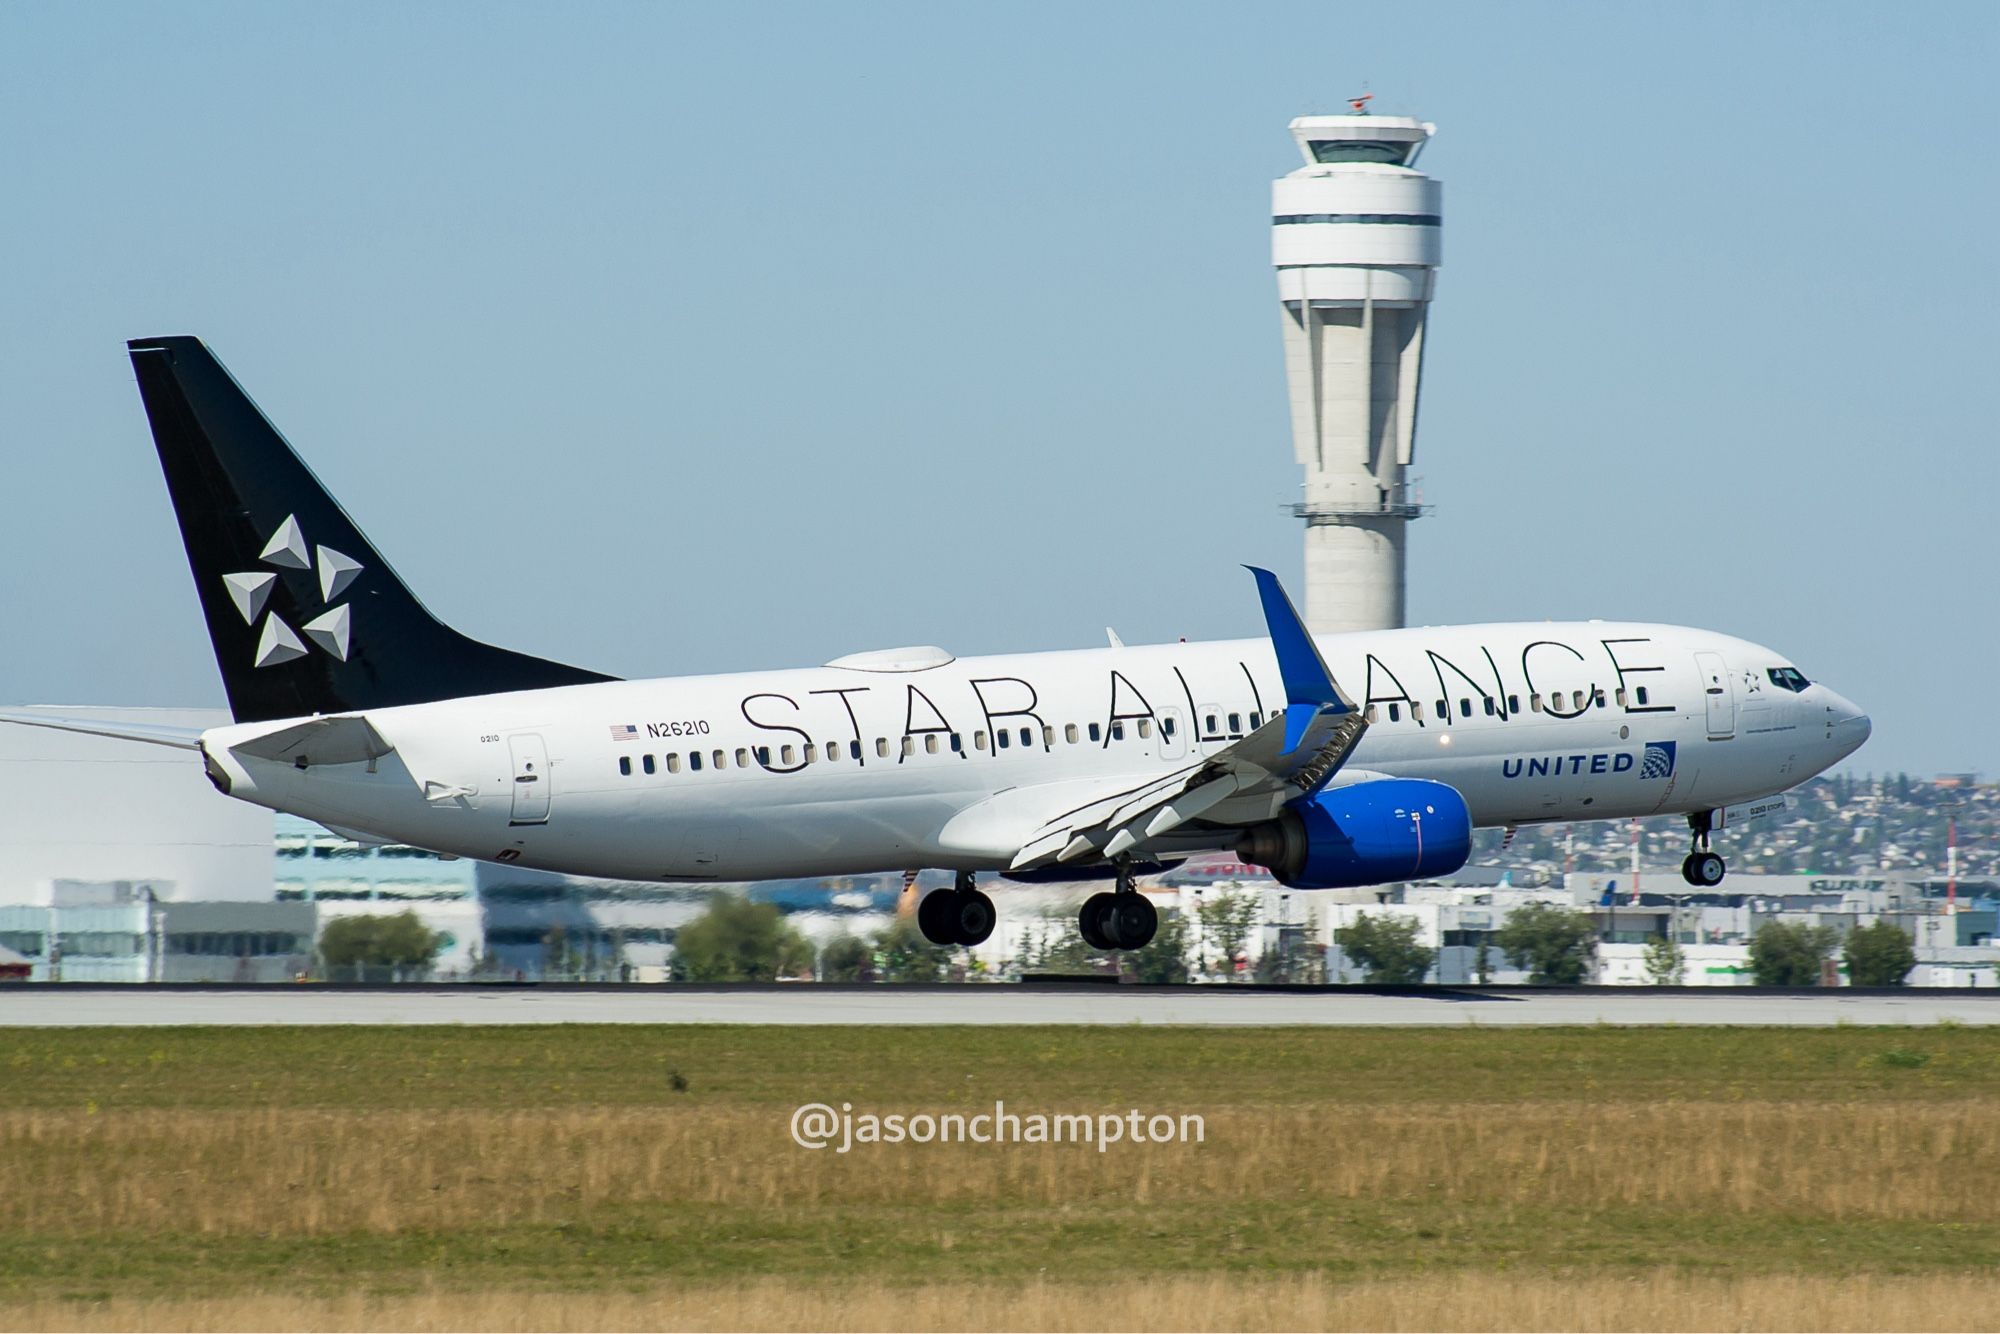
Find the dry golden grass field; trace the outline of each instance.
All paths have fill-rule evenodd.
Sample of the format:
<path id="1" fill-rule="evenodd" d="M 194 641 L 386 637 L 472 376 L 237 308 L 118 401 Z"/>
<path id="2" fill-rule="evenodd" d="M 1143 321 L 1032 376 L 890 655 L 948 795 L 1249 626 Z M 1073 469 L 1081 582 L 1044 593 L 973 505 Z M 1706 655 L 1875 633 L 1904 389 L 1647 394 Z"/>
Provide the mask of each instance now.
<path id="1" fill-rule="evenodd" d="M 1979 1030 L 1517 1030 L 568 1028 L 9 1031 L 0 1041 L 0 1328 L 655 1328 L 1116 1327 L 1952 1329 L 2000 1326 L 2000 1135 L 2000 1034 Z M 1204 1117 L 1204 1143 L 1132 1146 L 903 1144 L 809 1153 L 789 1138 L 791 1107 L 812 1100 L 886 1112 L 978 1112 L 1000 1098 L 1015 1112 L 1163 1112 Z"/>

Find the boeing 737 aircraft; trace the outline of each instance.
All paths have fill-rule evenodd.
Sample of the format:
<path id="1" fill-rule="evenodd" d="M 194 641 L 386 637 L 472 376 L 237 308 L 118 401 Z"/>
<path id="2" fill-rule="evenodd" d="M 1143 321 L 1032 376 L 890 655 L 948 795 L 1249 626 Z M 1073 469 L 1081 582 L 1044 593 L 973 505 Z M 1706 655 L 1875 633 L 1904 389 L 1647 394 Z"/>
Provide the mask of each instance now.
<path id="1" fill-rule="evenodd" d="M 187 749 L 221 792 L 362 838 L 559 872 L 650 881 L 730 881 L 939 868 L 957 881 L 922 900 L 919 924 L 936 943 L 978 944 L 993 930 L 995 909 L 974 878 L 1112 881 L 1082 906 L 1080 932 L 1094 948 L 1137 949 L 1154 935 L 1155 912 L 1133 879 L 1196 853 L 1231 849 L 1299 890 L 1446 876 L 1467 861 L 1473 828 L 1685 813 L 1693 836 L 1683 875 L 1695 886 L 1720 884 L 1726 867 L 1710 845 L 1717 811 L 1782 793 L 1853 753 L 1871 732 L 1862 711 L 1770 649 L 1727 635 L 1666 625 L 1601 622 L 1472 625 L 1310 637 L 1273 574 L 1253 570 L 1268 638 L 961 658 L 934 646 L 859 652 L 811 669 L 626 681 L 471 641 L 432 617 L 199 339 L 140 339 L 128 345 L 235 722 L 197 734 L 24 714 L 9 719 Z"/>

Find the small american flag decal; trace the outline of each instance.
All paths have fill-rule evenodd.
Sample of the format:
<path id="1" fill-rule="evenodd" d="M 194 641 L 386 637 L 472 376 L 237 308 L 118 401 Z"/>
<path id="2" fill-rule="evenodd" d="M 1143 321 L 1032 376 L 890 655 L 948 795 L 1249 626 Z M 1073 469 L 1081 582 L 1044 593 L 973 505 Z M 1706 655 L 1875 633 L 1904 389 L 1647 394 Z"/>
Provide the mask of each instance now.
<path id="1" fill-rule="evenodd" d="M 636 725 L 625 724 L 623 725 L 610 725 L 610 731 L 611 739 L 616 742 L 631 741 L 639 739 L 639 731 Z"/>

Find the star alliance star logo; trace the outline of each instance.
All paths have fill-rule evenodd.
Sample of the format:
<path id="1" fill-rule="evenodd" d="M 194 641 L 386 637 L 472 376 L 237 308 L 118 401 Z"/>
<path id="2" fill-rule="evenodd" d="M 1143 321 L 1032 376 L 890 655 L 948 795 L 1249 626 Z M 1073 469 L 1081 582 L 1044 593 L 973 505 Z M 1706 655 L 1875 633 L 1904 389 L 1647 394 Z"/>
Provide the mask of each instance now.
<path id="1" fill-rule="evenodd" d="M 347 661 L 351 637 L 350 607 L 330 604 L 351 585 L 363 568 L 360 563 L 330 547 L 318 546 L 315 561 L 295 516 L 288 516 L 270 538 L 259 558 L 265 564 L 285 570 L 310 571 L 316 567 L 322 602 L 328 604 L 327 609 L 300 627 L 305 639 L 274 612 L 264 616 L 255 652 L 254 667 L 263 668 L 307 656 L 311 650 L 308 641 L 339 661 Z M 279 576 L 265 571 L 224 574 L 222 579 L 231 599 L 247 625 L 257 624 Z"/>

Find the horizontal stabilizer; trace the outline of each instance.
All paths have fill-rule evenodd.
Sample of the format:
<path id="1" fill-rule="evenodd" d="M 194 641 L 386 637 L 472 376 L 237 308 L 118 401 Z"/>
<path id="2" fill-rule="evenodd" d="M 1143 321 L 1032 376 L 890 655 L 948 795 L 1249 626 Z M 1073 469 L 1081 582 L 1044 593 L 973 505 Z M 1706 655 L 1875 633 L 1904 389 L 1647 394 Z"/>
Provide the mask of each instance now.
<path id="1" fill-rule="evenodd" d="M 127 723 L 30 711 L 0 711 L 0 722 L 43 728 L 195 751 L 200 749 L 201 729 L 151 724 Z"/>
<path id="2" fill-rule="evenodd" d="M 392 753 L 394 749 L 364 716 L 338 716 L 312 719 L 232 744 L 228 749 L 237 754 L 271 760 L 318 765 L 371 762 Z"/>

